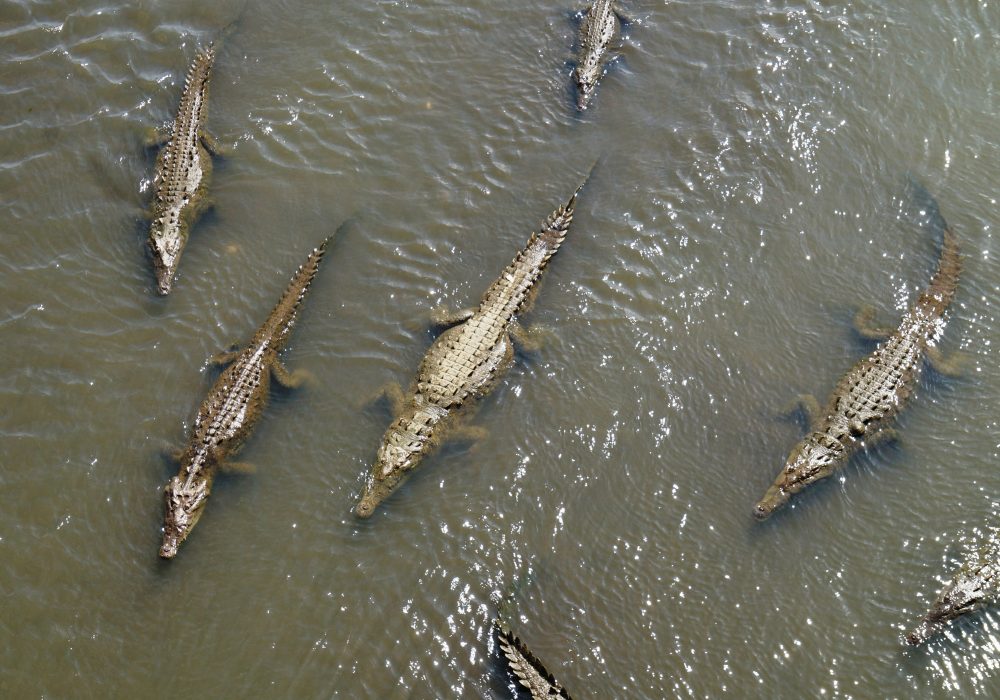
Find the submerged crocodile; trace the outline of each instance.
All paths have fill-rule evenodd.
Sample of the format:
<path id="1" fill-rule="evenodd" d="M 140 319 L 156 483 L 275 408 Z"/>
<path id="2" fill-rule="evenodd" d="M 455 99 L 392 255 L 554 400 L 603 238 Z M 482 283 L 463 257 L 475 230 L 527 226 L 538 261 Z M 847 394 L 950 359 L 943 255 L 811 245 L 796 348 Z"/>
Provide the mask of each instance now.
<path id="1" fill-rule="evenodd" d="M 915 646 L 924 643 L 941 631 L 952 620 L 981 608 L 1000 599 L 1000 543 L 995 534 L 988 546 L 978 552 L 977 556 L 963 565 L 940 593 L 927 614 L 923 617 L 918 626 L 906 635 L 906 642 Z"/>
<path id="2" fill-rule="evenodd" d="M 589 104 L 597 83 L 604 73 L 605 58 L 612 42 L 619 33 L 619 23 L 623 24 L 628 21 L 626 15 L 618 8 L 613 0 L 595 0 L 585 11 L 581 24 L 577 64 L 572 75 L 577 86 L 577 108 L 584 111 Z"/>
<path id="3" fill-rule="evenodd" d="M 301 304 L 318 270 L 329 240 L 327 239 L 309 255 L 306 261 L 296 272 L 279 302 L 244 350 L 232 350 L 218 354 L 211 359 L 212 364 L 226 367 L 215 383 L 198 411 L 187 448 L 174 454 L 181 467 L 165 488 L 166 505 L 162 546 L 159 553 L 162 558 L 174 558 L 182 542 L 189 536 L 202 514 L 218 471 L 249 471 L 247 465 L 230 461 L 249 436 L 262 413 L 268 399 L 271 379 L 287 389 L 300 386 L 307 375 L 300 371 L 289 373 L 278 357 L 294 324 Z"/>
<path id="4" fill-rule="evenodd" d="M 152 219 L 148 242 L 157 279 L 157 289 L 161 295 L 169 294 L 192 223 L 208 206 L 207 189 L 212 169 L 211 155 L 219 154 L 218 142 L 205 130 L 209 81 L 215 55 L 214 43 L 196 54 L 188 73 L 177 114 L 170 131 L 164 138 L 156 139 L 164 144 L 157 158 L 154 180 L 155 194 L 150 215 Z"/>
<path id="5" fill-rule="evenodd" d="M 423 359 L 414 382 L 405 396 L 399 384 L 387 384 L 382 391 L 392 401 L 395 418 L 384 435 L 371 475 L 356 509 L 358 517 L 367 518 L 392 493 L 425 456 L 437 446 L 447 432 L 476 439 L 484 434 L 484 429 L 466 426 L 460 431 L 454 424 L 459 413 L 493 390 L 513 361 L 513 341 L 524 347 L 536 344 L 515 316 L 531 307 L 537 289 L 536 285 L 551 257 L 557 252 L 569 230 L 581 184 L 567 202 L 553 212 L 482 297 L 478 308 L 434 315 L 438 326 L 450 326 L 432 345 Z"/>
<path id="6" fill-rule="evenodd" d="M 865 446 L 894 437 L 890 424 L 913 392 L 926 357 L 944 371 L 940 353 L 934 344 L 944 325 L 944 314 L 953 299 L 961 267 L 957 238 L 941 216 L 933 199 L 920 189 L 917 193 L 925 201 L 931 224 L 943 231 L 943 241 L 938 267 L 929 284 L 903 318 L 898 328 L 890 333 L 869 326 L 873 309 L 868 308 L 859 313 L 856 321 L 862 334 L 870 338 L 885 338 L 874 352 L 860 361 L 842 377 L 822 412 L 814 397 L 800 396 L 801 405 L 809 417 L 811 431 L 792 451 L 783 469 L 753 511 L 757 519 L 764 520 L 797 493 L 814 483 L 829 476 L 846 463 L 853 454 Z"/>
<path id="7" fill-rule="evenodd" d="M 554 698 L 570 699 L 570 695 L 553 676 L 512 631 L 502 618 L 497 618 L 494 623 L 497 630 L 500 647 L 518 681 L 530 691 L 532 700 L 548 700 Z"/>

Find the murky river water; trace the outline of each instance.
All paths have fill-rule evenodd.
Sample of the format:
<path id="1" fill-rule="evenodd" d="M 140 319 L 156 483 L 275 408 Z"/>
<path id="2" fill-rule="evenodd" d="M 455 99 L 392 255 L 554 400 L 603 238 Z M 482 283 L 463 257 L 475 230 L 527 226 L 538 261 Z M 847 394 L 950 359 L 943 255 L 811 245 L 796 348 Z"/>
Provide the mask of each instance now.
<path id="1" fill-rule="evenodd" d="M 681 1 L 625 3 L 639 19 L 586 114 L 575 114 L 569 84 L 572 2 L 250 2 L 216 59 L 208 123 L 229 152 L 215 167 L 214 210 L 194 228 L 172 296 L 156 298 L 140 220 L 149 196 L 154 155 L 142 147 L 143 130 L 171 119 L 191 56 L 241 11 L 242 2 L 0 1 L 0 440 L 0 695 L 6 698 L 179 697 L 506 698 L 512 690 L 488 631 L 496 596 L 514 589 L 519 633 L 578 698 L 997 697 L 1000 693 L 1000 613 L 989 612 L 918 652 L 904 651 L 898 636 L 925 608 L 999 499 L 1000 328 L 994 306 L 1000 269 L 995 243 L 1000 4 L 993 0 L 810 2 Z M 521 358 L 475 419 L 491 436 L 475 450 L 452 446 L 433 457 L 371 521 L 358 522 L 351 512 L 389 416 L 361 400 L 388 379 L 408 383 L 432 337 L 420 320 L 434 305 L 469 306 L 600 155 L 604 155 L 529 320 L 550 329 L 545 349 Z M 901 424 L 902 443 L 863 456 L 768 523 L 754 523 L 750 509 L 773 479 L 801 430 L 780 411 L 799 392 L 827 395 L 837 378 L 870 347 L 851 332 L 849 318 L 866 301 L 892 322 L 930 276 L 937 248 L 905 194 L 908 173 L 924 182 L 963 241 L 967 270 L 942 344 L 965 353 L 967 372 L 957 380 L 927 372 Z M 163 486 L 173 469 L 157 455 L 162 444 L 180 445 L 213 378 L 205 358 L 258 327 L 307 251 L 344 221 L 284 359 L 316 376 L 314 387 L 277 394 L 243 458 L 259 467 L 253 476 L 220 478 L 204 517 L 175 562 L 158 561 Z"/>

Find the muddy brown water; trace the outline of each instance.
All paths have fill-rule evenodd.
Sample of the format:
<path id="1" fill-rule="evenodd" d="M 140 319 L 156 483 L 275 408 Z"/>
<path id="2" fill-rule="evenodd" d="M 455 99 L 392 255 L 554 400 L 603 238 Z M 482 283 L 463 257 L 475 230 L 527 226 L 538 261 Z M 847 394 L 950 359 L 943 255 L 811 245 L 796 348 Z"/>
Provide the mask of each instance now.
<path id="1" fill-rule="evenodd" d="M 172 296 L 156 298 L 141 223 L 155 156 L 141 147 L 144 129 L 170 120 L 194 51 L 240 13 L 243 2 L 7 1 L 0 4 L 0 445 L 0 694 L 7 698 L 166 697 L 507 698 L 512 690 L 489 631 L 495 597 L 513 589 L 520 634 L 577 698 L 987 698 L 1000 696 L 1000 614 L 988 611 L 921 651 L 903 650 L 898 636 L 923 610 L 976 535 L 996 518 L 1000 367 L 995 302 L 999 270 L 995 243 L 1000 4 L 984 2 L 626 2 L 638 21 L 587 113 L 575 114 L 569 85 L 572 2 L 250 2 L 219 52 L 211 90 L 209 127 L 229 150 L 214 170 L 214 209 L 193 230 Z M 546 348 L 520 359 L 474 420 L 491 434 L 476 450 L 452 445 L 430 459 L 369 522 L 350 513 L 389 417 L 360 401 L 387 380 L 408 382 L 432 337 L 421 321 L 432 306 L 471 304 L 598 155 L 603 156 L 529 319 L 551 331 Z M 778 414 L 802 391 L 825 396 L 841 373 L 870 348 L 849 329 L 855 307 L 870 301 L 892 322 L 930 276 L 937 244 L 905 196 L 908 174 L 924 182 L 963 241 L 967 268 L 942 346 L 965 353 L 968 371 L 958 380 L 927 373 L 901 423 L 902 443 L 862 457 L 767 524 L 754 523 L 750 510 L 774 477 L 801 428 Z M 202 521 L 174 562 L 157 560 L 163 486 L 172 471 L 157 455 L 162 444 L 180 445 L 211 380 L 206 358 L 256 329 L 309 249 L 343 222 L 284 357 L 288 367 L 313 372 L 316 386 L 275 396 L 243 458 L 259 468 L 253 476 L 220 479 Z"/>

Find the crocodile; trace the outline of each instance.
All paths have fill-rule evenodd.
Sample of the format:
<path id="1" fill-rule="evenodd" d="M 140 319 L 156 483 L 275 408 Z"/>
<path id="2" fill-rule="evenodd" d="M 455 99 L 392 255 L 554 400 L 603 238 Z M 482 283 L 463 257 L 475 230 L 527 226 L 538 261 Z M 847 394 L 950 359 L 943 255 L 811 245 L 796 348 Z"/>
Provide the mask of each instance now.
<path id="1" fill-rule="evenodd" d="M 924 643 L 941 631 L 952 620 L 981 608 L 1000 599 L 1000 542 L 994 537 L 989 545 L 978 552 L 977 556 L 966 562 L 954 575 L 952 579 L 940 593 L 928 612 L 916 627 L 906 635 L 905 639 L 908 644 L 916 646 Z"/>
<path id="2" fill-rule="evenodd" d="M 944 314 L 954 297 L 962 264 L 957 238 L 940 213 L 934 200 L 922 188 L 914 187 L 924 201 L 929 223 L 943 231 L 943 242 L 937 268 L 929 284 L 905 314 L 897 329 L 890 333 L 871 327 L 872 307 L 863 308 L 855 318 L 859 331 L 866 337 L 884 339 L 874 352 L 861 360 L 842 377 L 822 411 L 813 396 L 801 396 L 798 401 L 809 419 L 811 430 L 794 448 L 773 484 L 753 509 L 757 520 L 765 519 L 797 493 L 814 483 L 830 476 L 862 448 L 895 437 L 895 432 L 889 426 L 912 394 L 926 359 L 946 374 L 947 368 L 935 343 L 944 327 Z"/>
<path id="3" fill-rule="evenodd" d="M 577 106 L 580 111 L 585 110 L 589 104 L 597 83 L 604 73 L 605 58 L 611 44 L 620 31 L 619 24 L 624 24 L 629 19 L 613 0 L 595 0 L 584 12 L 581 24 L 577 64 L 572 75 L 577 87 Z"/>
<path id="4" fill-rule="evenodd" d="M 511 631 L 504 619 L 497 617 L 494 622 L 498 637 L 500 647 L 509 664 L 510 668 L 520 684 L 529 690 L 532 700 L 548 700 L 554 698 L 570 699 L 570 695 L 518 637 Z"/>
<path id="5" fill-rule="evenodd" d="M 188 71 L 177 114 L 168 135 L 151 138 L 151 143 L 161 142 L 162 147 L 157 157 L 154 180 L 155 193 L 150 214 L 151 222 L 147 244 L 150 251 L 157 280 L 157 290 L 163 296 L 170 292 L 190 228 L 201 213 L 208 208 L 207 188 L 212 170 L 211 156 L 221 152 L 217 141 L 206 131 L 207 108 L 209 81 L 215 57 L 214 43 L 198 51 Z"/>
<path id="6" fill-rule="evenodd" d="M 454 312 L 437 312 L 433 318 L 437 325 L 447 328 L 430 347 L 420 365 L 415 379 L 405 396 L 399 384 L 389 383 L 380 391 L 392 401 L 395 418 L 384 434 L 376 461 L 356 509 L 357 516 L 367 518 L 402 482 L 424 457 L 438 445 L 446 433 L 478 440 L 485 432 L 481 427 L 453 425 L 459 413 L 492 391 L 512 363 L 514 342 L 525 348 L 537 345 L 537 339 L 519 324 L 516 317 L 531 307 L 537 292 L 537 283 L 552 256 L 557 252 L 566 236 L 573 218 L 576 199 L 586 180 L 567 201 L 553 212 L 485 293 L 478 307 Z"/>
<path id="7" fill-rule="evenodd" d="M 202 514 L 218 471 L 250 471 L 248 466 L 231 460 L 246 441 L 261 416 L 267 402 L 272 378 L 284 388 L 299 387 L 308 376 L 304 371 L 288 372 L 278 357 L 296 320 L 299 309 L 316 274 L 330 238 L 314 250 L 296 272 L 280 300 L 244 350 L 233 348 L 212 357 L 209 363 L 225 368 L 212 387 L 197 413 L 187 448 L 172 455 L 180 464 L 180 471 L 165 487 L 165 515 L 160 556 L 168 560 L 176 556 L 180 544 L 189 536 Z"/>

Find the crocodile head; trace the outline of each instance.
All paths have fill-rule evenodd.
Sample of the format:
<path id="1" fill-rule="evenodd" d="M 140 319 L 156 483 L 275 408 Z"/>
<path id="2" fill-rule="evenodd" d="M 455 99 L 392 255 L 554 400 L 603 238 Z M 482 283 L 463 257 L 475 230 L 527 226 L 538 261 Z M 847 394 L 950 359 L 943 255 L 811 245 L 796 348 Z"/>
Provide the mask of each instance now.
<path id="1" fill-rule="evenodd" d="M 812 433 L 799 443 L 792 451 L 778 477 L 754 508 L 754 516 L 759 520 L 765 520 L 776 510 L 788 502 L 791 497 L 811 484 L 829 476 L 840 462 L 844 448 L 842 444 L 829 438 L 825 433 Z"/>
<path id="2" fill-rule="evenodd" d="M 184 244 L 184 232 L 181 225 L 181 219 L 179 211 L 164 211 L 152 221 L 148 243 L 157 280 L 157 290 L 162 295 L 168 294 L 171 290 L 174 277 L 178 266 L 181 249 Z"/>
<path id="3" fill-rule="evenodd" d="M 423 450 L 413 448 L 409 442 L 401 443 L 394 438 L 399 433 L 390 432 L 380 447 L 377 456 L 377 460 L 370 479 L 355 509 L 356 515 L 361 518 L 368 518 L 374 513 L 375 509 L 395 491 L 421 459 L 423 455 Z"/>
<path id="4" fill-rule="evenodd" d="M 188 536 L 200 519 L 210 491 L 210 482 L 201 478 L 186 484 L 180 477 L 174 476 L 165 488 L 166 513 L 164 523 L 163 540 L 159 553 L 162 558 L 169 559 L 177 555 L 179 546 Z"/>
<path id="5" fill-rule="evenodd" d="M 588 107 L 596 86 L 597 81 L 600 76 L 600 67 L 598 58 L 588 55 L 584 61 L 577 69 L 574 76 L 577 88 L 577 107 L 581 112 Z"/>
<path id="6" fill-rule="evenodd" d="M 949 621 L 982 607 L 992 594 L 993 577 L 984 574 L 985 566 L 977 570 L 963 570 L 951 581 L 939 595 L 930 610 L 915 628 L 906 635 L 906 643 L 916 646 L 922 644 L 938 633 Z"/>

